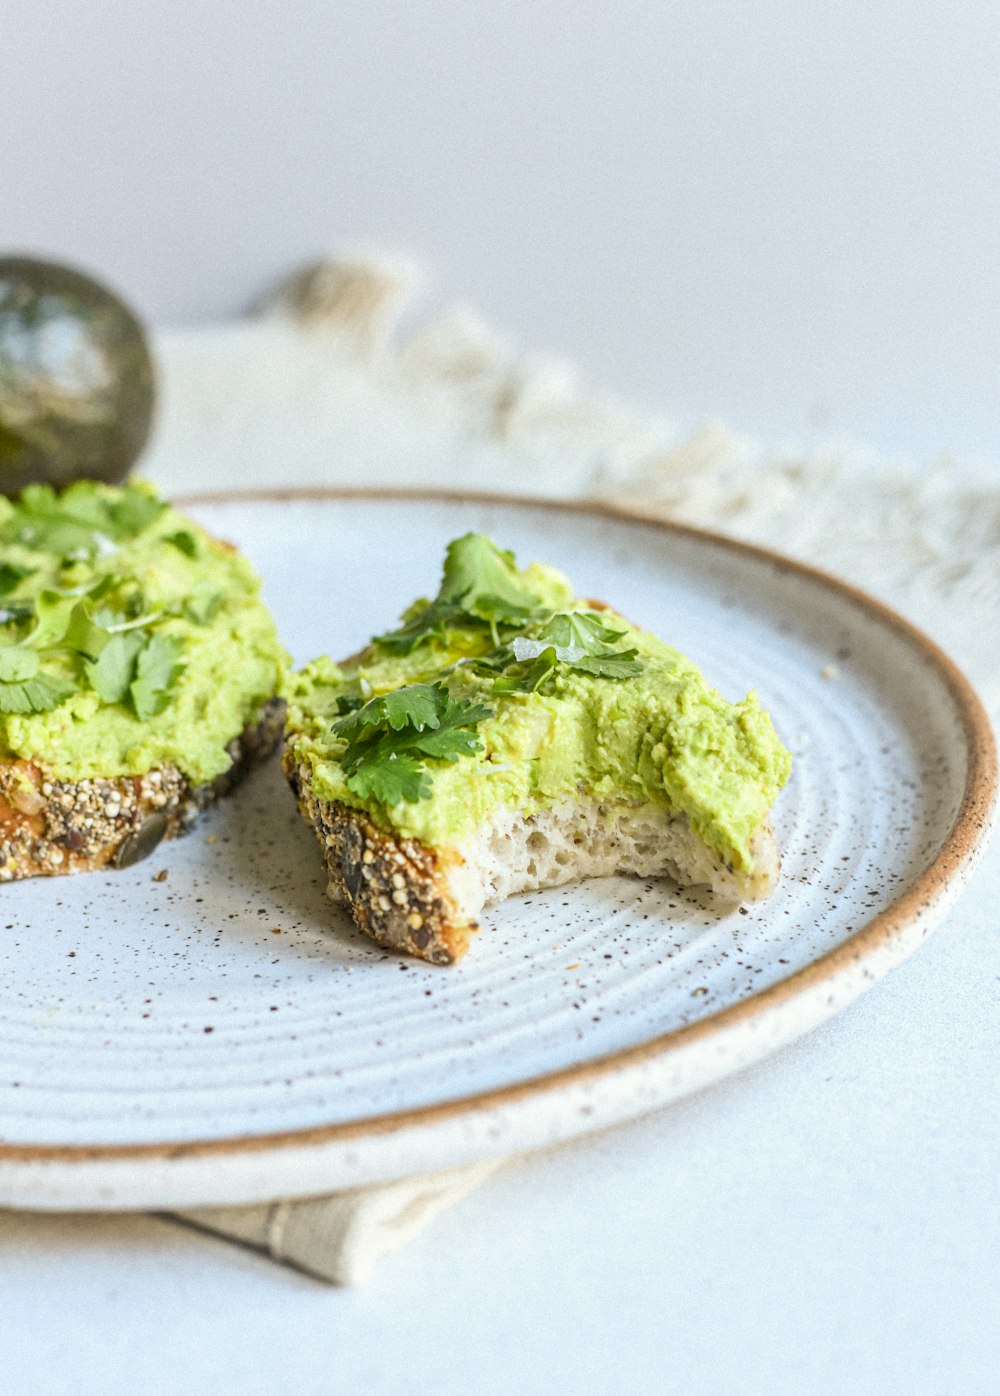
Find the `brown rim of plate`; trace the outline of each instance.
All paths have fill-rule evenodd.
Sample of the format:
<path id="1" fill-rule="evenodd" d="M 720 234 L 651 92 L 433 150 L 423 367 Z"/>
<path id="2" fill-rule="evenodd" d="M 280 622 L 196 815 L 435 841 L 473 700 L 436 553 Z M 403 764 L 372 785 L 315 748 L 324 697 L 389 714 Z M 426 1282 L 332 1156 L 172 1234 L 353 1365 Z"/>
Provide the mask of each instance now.
<path id="1" fill-rule="evenodd" d="M 181 507 L 211 504 L 317 500 L 398 501 L 488 504 L 614 519 L 709 543 L 769 563 L 777 572 L 793 574 L 822 585 L 901 634 L 937 668 L 955 702 L 966 738 L 968 763 L 964 793 L 953 824 L 932 863 L 900 897 L 840 945 L 773 986 L 693 1024 L 657 1036 L 645 1042 L 520 1082 L 446 1101 L 345 1122 L 256 1135 L 240 1135 L 219 1139 L 119 1145 L 56 1145 L 0 1144 L 0 1163 L 76 1163 L 154 1158 L 167 1160 L 349 1142 L 373 1134 L 385 1135 L 512 1103 L 572 1084 L 588 1084 L 626 1068 L 667 1056 L 726 1029 L 774 1010 L 901 938 L 939 896 L 972 867 L 988 836 L 997 793 L 997 752 L 990 720 L 973 688 L 959 667 L 922 631 L 881 602 L 834 575 L 766 548 L 704 529 L 668 521 L 642 509 L 598 499 L 562 500 L 463 490 L 316 486 L 209 492 L 181 496 L 173 502 Z"/>

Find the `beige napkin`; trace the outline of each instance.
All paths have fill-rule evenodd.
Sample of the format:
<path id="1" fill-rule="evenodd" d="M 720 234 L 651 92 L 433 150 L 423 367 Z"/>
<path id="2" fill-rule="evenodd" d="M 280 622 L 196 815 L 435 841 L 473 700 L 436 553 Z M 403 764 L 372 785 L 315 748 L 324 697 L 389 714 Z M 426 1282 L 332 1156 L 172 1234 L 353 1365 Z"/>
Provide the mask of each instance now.
<path id="1" fill-rule="evenodd" d="M 255 1206 L 206 1208 L 172 1213 L 174 1217 L 198 1227 L 260 1249 L 273 1258 L 334 1284 L 349 1285 L 365 1281 L 381 1257 L 412 1240 L 440 1213 L 466 1196 L 502 1166 L 496 1161 L 490 1161 L 387 1184 L 349 1190 L 320 1197 Z"/>
<path id="2" fill-rule="evenodd" d="M 687 438 L 613 400 L 582 391 L 571 367 L 548 358 L 524 356 L 467 309 L 452 310 L 400 337 L 399 324 L 419 277 L 396 258 L 360 256 L 335 259 L 304 270 L 266 302 L 256 317 L 227 326 L 161 336 L 158 347 L 163 373 L 163 412 L 145 469 L 167 492 L 286 483 L 483 487 L 568 497 L 590 494 L 767 544 L 857 579 L 930 630 L 975 678 L 995 714 L 1000 710 L 1000 652 L 977 642 L 1000 613 L 1000 506 L 994 470 L 941 458 L 929 464 L 890 460 L 856 444 L 835 443 L 809 454 L 790 447 L 764 450 L 713 423 Z M 363 1280 L 382 1256 L 411 1239 L 443 1210 L 481 1184 L 499 1165 L 484 1164 L 308 1200 L 177 1212 L 179 1219 L 265 1251 L 273 1258 L 340 1284 Z"/>

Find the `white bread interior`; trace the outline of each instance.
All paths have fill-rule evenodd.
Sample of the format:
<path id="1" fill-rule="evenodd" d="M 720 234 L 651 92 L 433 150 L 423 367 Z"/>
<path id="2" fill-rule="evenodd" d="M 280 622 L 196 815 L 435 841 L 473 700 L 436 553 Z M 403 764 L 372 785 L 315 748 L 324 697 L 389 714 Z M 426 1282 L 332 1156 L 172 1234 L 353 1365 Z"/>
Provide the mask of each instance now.
<path id="1" fill-rule="evenodd" d="M 774 887 L 780 865 L 771 826 L 761 828 L 753 840 L 754 869 L 750 874 L 733 870 L 694 833 L 687 818 L 654 805 L 617 803 L 581 794 L 572 799 L 527 815 L 512 807 L 497 807 L 475 833 L 456 846 L 457 860 L 447 859 L 446 884 L 460 916 L 474 922 L 484 908 L 511 896 L 618 872 L 643 877 L 670 877 L 682 887 L 705 885 L 722 904 L 760 899 Z"/>

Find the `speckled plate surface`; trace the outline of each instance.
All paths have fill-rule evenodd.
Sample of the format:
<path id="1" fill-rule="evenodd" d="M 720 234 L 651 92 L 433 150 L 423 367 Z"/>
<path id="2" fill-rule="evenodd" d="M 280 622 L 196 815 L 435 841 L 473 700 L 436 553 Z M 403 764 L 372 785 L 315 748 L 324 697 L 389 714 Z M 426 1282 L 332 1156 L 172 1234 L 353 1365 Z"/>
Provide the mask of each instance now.
<path id="1" fill-rule="evenodd" d="M 471 527 L 566 570 L 582 593 L 602 597 L 691 654 L 729 698 L 756 686 L 796 761 L 774 816 L 784 875 L 768 902 L 724 913 L 668 884 L 613 878 L 514 900 L 492 911 L 465 961 L 449 970 L 386 956 L 325 901 L 319 853 L 273 762 L 193 833 L 128 871 L 4 887 L 0 937 L 0 1203 L 36 1207 L 173 1207 L 307 1195 L 544 1144 L 656 1107 L 753 1062 L 842 1008 L 917 946 L 958 894 L 985 838 L 996 781 L 990 726 L 965 680 L 926 639 L 876 603 L 810 570 L 721 539 L 590 509 L 478 498 L 313 495 L 200 501 L 190 508 L 209 529 L 240 544 L 263 574 L 266 593 L 294 658 L 350 653 L 417 595 L 434 590 L 445 542 Z"/>

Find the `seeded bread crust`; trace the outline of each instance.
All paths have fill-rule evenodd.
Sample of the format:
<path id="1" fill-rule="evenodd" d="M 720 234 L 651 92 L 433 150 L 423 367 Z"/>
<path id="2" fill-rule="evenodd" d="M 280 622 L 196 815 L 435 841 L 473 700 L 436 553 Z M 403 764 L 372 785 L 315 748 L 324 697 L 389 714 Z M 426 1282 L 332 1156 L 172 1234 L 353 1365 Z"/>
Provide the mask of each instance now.
<path id="1" fill-rule="evenodd" d="M 275 751 L 281 737 L 285 703 L 273 698 L 263 705 L 257 719 L 228 744 L 232 766 L 214 781 L 196 787 L 172 764 L 140 775 L 70 781 L 54 778 L 39 764 L 23 760 L 0 762 L 0 882 L 89 871 L 108 866 L 123 868 L 146 857 L 163 840 L 184 834 L 203 810 L 234 788 L 248 772 Z"/>
<path id="2" fill-rule="evenodd" d="M 463 918 L 447 888 L 448 857 L 415 840 L 400 838 L 377 827 L 366 815 L 340 802 L 320 800 L 308 787 L 308 769 L 298 767 L 291 751 L 286 748 L 282 764 L 304 818 L 312 825 L 323 850 L 328 880 L 327 894 L 332 900 L 346 903 L 357 926 L 379 944 L 442 965 L 451 964 L 465 952 L 470 936 L 479 927 Z"/>

